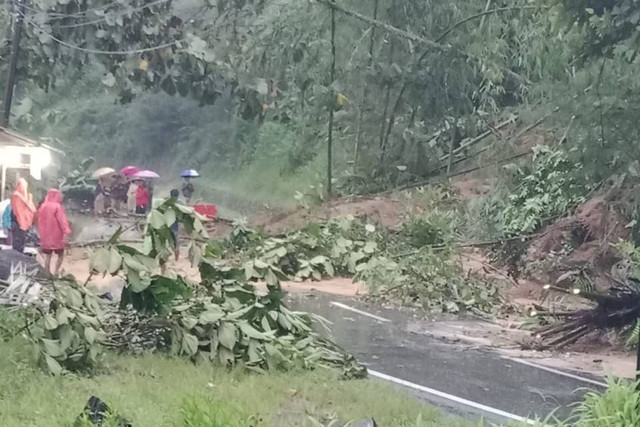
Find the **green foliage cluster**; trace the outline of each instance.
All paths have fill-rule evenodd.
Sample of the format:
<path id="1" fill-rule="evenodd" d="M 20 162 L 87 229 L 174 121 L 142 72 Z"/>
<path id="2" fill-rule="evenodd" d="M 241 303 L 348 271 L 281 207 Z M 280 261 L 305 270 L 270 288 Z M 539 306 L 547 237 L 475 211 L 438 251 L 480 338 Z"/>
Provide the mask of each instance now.
<path id="1" fill-rule="evenodd" d="M 458 236 L 456 216 L 448 212 L 433 211 L 429 214 L 411 219 L 400 233 L 396 233 L 347 217 L 325 223 L 313 224 L 304 229 L 290 233 L 282 237 L 244 239 L 247 245 L 226 253 L 223 257 L 241 262 L 244 258 L 250 259 L 244 264 L 246 277 L 261 278 L 260 270 L 271 265 L 292 280 L 319 280 L 333 276 L 352 277 L 367 284 L 372 291 L 371 297 L 407 306 L 426 309 L 430 311 L 456 313 L 471 311 L 478 313 L 491 312 L 499 296 L 498 288 L 495 284 L 466 276 L 457 260 L 457 250 L 448 245 Z M 242 233 L 247 233 L 248 229 L 242 228 Z"/>
<path id="2" fill-rule="evenodd" d="M 585 395 L 582 402 L 573 409 L 571 417 L 565 421 L 558 420 L 551 417 L 539 425 L 559 427 L 605 427 L 632 426 L 640 424 L 640 414 L 638 410 L 640 403 L 640 395 L 638 391 L 639 383 L 622 379 L 609 378 L 606 391 L 588 391 Z"/>
<path id="3" fill-rule="evenodd" d="M 381 239 L 381 234 L 376 232 L 376 228 L 370 224 L 364 225 L 355 221 L 353 217 L 346 217 L 337 221 L 324 224 L 312 224 L 303 230 L 290 233 L 284 238 L 269 238 L 260 246 L 256 248 L 257 260 L 270 264 L 276 265 L 280 270 L 295 280 L 301 281 L 309 279 L 320 280 L 324 277 L 332 277 L 338 275 L 352 276 L 362 271 L 367 264 L 378 251 L 378 243 Z"/>
<path id="4" fill-rule="evenodd" d="M 42 316 L 35 327 L 30 328 L 30 336 L 37 344 L 37 351 L 38 359 L 53 375 L 59 375 L 65 370 L 75 371 L 86 370 L 91 371 L 98 365 L 101 347 L 107 335 L 103 328 L 101 316 L 102 311 L 96 296 L 71 280 L 56 281 L 52 300 L 47 307 L 35 307 L 37 314 Z"/>
<path id="5" fill-rule="evenodd" d="M 157 162 L 172 158 L 176 167 L 214 170 L 221 176 L 242 166 L 254 179 L 274 158 L 280 162 L 268 183 L 280 173 L 314 178 L 289 192 L 289 196 L 318 183 L 316 162 L 323 162 L 328 109 L 336 109 L 334 166 L 347 177 L 344 191 L 381 188 L 425 176 L 448 149 L 449 132 L 439 132 L 455 123 L 464 138 L 476 136 L 526 93 L 529 80 L 536 80 L 546 67 L 535 55 L 543 50 L 548 57 L 547 33 L 537 25 L 543 13 L 525 3 L 456 26 L 462 20 L 483 10 L 485 0 L 416 4 L 398 8 L 394 0 L 348 1 L 342 6 L 371 17 L 375 8 L 377 19 L 443 44 L 444 49 L 432 49 L 338 13 L 337 44 L 337 80 L 327 81 L 330 62 L 328 8 L 319 2 L 225 2 L 213 5 L 204 1 L 122 5 L 104 1 L 87 5 L 37 1 L 28 10 L 27 51 L 21 69 L 30 71 L 30 79 L 20 84 L 25 95 L 15 116 L 22 128 L 75 142 L 100 159 Z M 93 52 L 131 50 L 130 55 L 107 55 Z M 114 104 L 115 100 L 132 103 L 130 107 Z M 531 53 L 520 51 L 524 45 L 534 48 Z M 171 96 L 147 95 L 158 90 Z M 182 100 L 172 95 L 184 95 L 191 100 Z"/>
<path id="6" fill-rule="evenodd" d="M 102 320 L 103 312 L 95 296 L 69 278 L 54 294 L 49 311 L 37 310 L 35 320 L 44 331 L 43 337 L 31 334 L 50 372 L 57 375 L 66 370 L 76 370 L 94 367 L 102 350 L 101 343 L 129 348 L 131 339 L 149 334 L 149 329 L 156 332 L 151 338 L 174 354 L 227 366 L 237 365 L 260 371 L 299 367 L 310 369 L 320 366 L 342 369 L 344 376 L 350 378 L 366 375 L 366 370 L 332 342 L 313 329 L 313 320 L 325 323 L 321 318 L 288 310 L 282 300 L 279 277 L 285 276 L 276 267 L 256 260 L 251 266 L 235 267 L 220 262 L 207 242 L 207 236 L 201 221 L 192 208 L 180 205 L 171 198 L 150 212 L 148 216 L 142 248 L 119 244 L 121 230 L 114 235 L 105 247 L 97 249 L 90 260 L 93 274 L 123 274 L 127 283 L 121 298 L 121 310 L 131 309 L 154 322 L 137 322 L 131 325 L 125 335 L 116 330 L 108 330 Z M 190 237 L 189 259 L 200 269 L 201 283 L 188 283 L 183 278 L 162 275 L 157 272 L 172 254 L 177 243 L 170 227 L 177 221 Z M 269 290 L 266 295 L 259 294 L 248 281 L 265 279 Z"/>
<path id="7" fill-rule="evenodd" d="M 465 275 L 454 250 L 450 249 L 433 249 L 428 247 L 418 251 L 411 251 L 400 253 L 392 260 L 383 259 L 384 262 L 377 262 L 361 275 L 361 279 L 375 290 L 372 298 L 409 307 L 424 309 L 434 312 L 443 312 L 455 314 L 466 312 L 471 312 L 482 315 L 493 311 L 499 298 L 499 289 L 497 285 L 489 281 Z"/>
<path id="8" fill-rule="evenodd" d="M 640 80 L 635 73 L 638 7 L 633 0 L 614 2 L 604 0 L 517 2 L 502 7 L 484 0 L 412 3 L 399 8 L 396 0 L 345 1 L 340 6 L 388 25 L 386 29 L 337 12 L 336 81 L 327 81 L 332 52 L 329 43 L 329 9 L 324 2 L 224 2 L 214 5 L 203 1 L 118 4 L 105 0 L 91 4 L 39 1 L 27 8 L 26 50 L 20 61 L 19 101 L 13 113 L 17 127 L 33 133 L 51 135 L 104 160 L 150 163 L 149 168 L 171 159 L 173 168 L 195 167 L 225 185 L 229 193 L 249 192 L 262 205 L 270 196 L 280 203 L 312 185 L 321 192 L 328 110 L 335 109 L 334 158 L 338 189 L 347 193 L 380 190 L 436 173 L 452 139 L 473 138 L 512 112 L 545 116 L 555 105 L 561 108 L 548 121 L 561 130 L 574 123 L 567 137 L 586 169 L 574 171 L 596 181 L 628 167 L 640 152 L 636 122 Z M 96 51 L 130 51 L 119 56 Z M 521 218 L 519 228 L 530 226 L 528 218 Z M 404 35 L 388 26 L 407 30 Z"/>
<path id="9" fill-rule="evenodd" d="M 60 179 L 60 189 L 67 201 L 72 200 L 81 203 L 89 203 L 93 201 L 95 194 L 95 180 L 92 179 L 90 170 L 96 161 L 91 157 L 81 161 L 79 166 Z"/>
<path id="10" fill-rule="evenodd" d="M 496 187 L 493 191 L 472 204 L 470 211 L 471 221 L 478 217 L 478 222 L 474 228 L 482 227 L 481 232 L 471 231 L 483 237 L 503 237 L 529 234 L 537 230 L 545 221 L 549 221 L 569 212 L 584 201 L 590 187 L 584 183 L 584 177 L 581 173 L 582 165 L 571 158 L 570 154 L 562 147 L 536 146 L 531 164 L 524 166 L 513 164 L 503 167 L 511 175 L 508 188 Z"/>
<path id="11" fill-rule="evenodd" d="M 516 168 L 513 184 L 515 188 L 509 196 L 504 209 L 501 214 L 507 233 L 512 234 L 519 234 L 530 233 L 539 227 L 543 220 L 552 218 L 566 213 L 584 201 L 586 189 L 577 179 L 581 165 L 570 160 L 568 153 L 560 148 L 552 148 L 545 146 L 539 146 L 534 149 L 533 161 L 530 168 Z"/>
<path id="12" fill-rule="evenodd" d="M 435 209 L 425 215 L 411 216 L 403 223 L 402 235 L 406 237 L 411 245 L 417 248 L 428 246 L 444 246 L 460 240 L 459 223 L 459 218 L 458 214 L 452 211 L 443 211 Z"/>
<path id="13" fill-rule="evenodd" d="M 557 25 L 571 26 L 575 24 L 585 35 L 582 47 L 585 55 L 615 55 L 635 64 L 640 46 L 637 39 L 638 33 L 637 25 L 640 20 L 640 8 L 636 2 L 632 0 L 613 1 L 601 0 L 586 0 L 578 2 L 566 0 L 553 0 L 549 2 L 552 6 L 551 14 L 555 12 Z"/>

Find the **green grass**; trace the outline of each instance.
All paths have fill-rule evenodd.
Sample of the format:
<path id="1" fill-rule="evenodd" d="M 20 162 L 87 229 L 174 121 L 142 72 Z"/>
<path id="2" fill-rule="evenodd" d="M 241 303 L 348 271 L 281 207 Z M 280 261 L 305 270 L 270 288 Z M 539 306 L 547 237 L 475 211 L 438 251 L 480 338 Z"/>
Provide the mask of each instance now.
<path id="1" fill-rule="evenodd" d="M 52 377 L 39 370 L 31 360 L 31 347 L 20 337 L 8 342 L 0 343 L 0 426 L 71 426 L 91 395 L 99 396 L 116 412 L 130 421 L 135 427 L 152 426 L 209 427 L 223 426 L 234 427 L 263 426 L 314 426 L 312 419 L 327 421 L 337 419 L 343 425 L 350 421 L 374 417 L 381 426 L 443 426 L 462 427 L 471 425 L 459 419 L 446 416 L 433 407 L 425 405 L 390 386 L 371 380 L 343 382 L 327 371 L 280 373 L 266 375 L 250 374 L 237 370 L 229 370 L 208 365 L 198 366 L 184 360 L 155 355 L 136 357 L 111 354 L 107 357 L 103 373 L 93 378 L 71 375 Z"/>

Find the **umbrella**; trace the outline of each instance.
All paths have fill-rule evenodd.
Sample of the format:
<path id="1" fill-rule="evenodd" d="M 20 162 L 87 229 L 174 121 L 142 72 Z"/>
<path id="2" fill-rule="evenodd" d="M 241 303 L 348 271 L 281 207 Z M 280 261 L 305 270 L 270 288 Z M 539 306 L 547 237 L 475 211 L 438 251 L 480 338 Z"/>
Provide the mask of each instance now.
<path id="1" fill-rule="evenodd" d="M 120 171 L 121 174 L 127 177 L 128 177 L 132 176 L 140 171 L 140 170 L 138 167 L 134 166 L 125 166 L 127 167 L 123 167 Z"/>
<path id="2" fill-rule="evenodd" d="M 112 174 L 116 172 L 113 168 L 107 167 L 97 169 L 92 175 L 92 178 L 99 178 L 103 176 Z"/>
<path id="3" fill-rule="evenodd" d="M 142 170 L 132 175 L 132 178 L 143 179 L 155 179 L 160 178 L 158 174 L 152 171 L 148 170 Z"/>
<path id="4" fill-rule="evenodd" d="M 192 169 L 189 169 L 185 170 L 181 173 L 181 177 L 186 178 L 195 178 L 200 177 L 199 173 L 196 170 Z"/>

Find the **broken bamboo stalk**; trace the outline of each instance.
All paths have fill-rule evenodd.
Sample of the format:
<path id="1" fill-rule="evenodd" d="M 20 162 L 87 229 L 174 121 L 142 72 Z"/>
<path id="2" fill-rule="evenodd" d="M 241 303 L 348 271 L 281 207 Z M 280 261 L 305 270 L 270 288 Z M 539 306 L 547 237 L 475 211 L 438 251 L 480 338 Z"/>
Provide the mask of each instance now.
<path id="1" fill-rule="evenodd" d="M 378 194 L 388 194 L 397 191 L 402 191 L 430 184 L 437 180 L 445 178 L 450 178 L 470 173 L 487 167 L 494 166 L 532 154 L 532 150 L 527 150 L 527 151 L 499 160 L 491 162 L 468 169 L 447 175 L 443 175 L 433 176 L 425 180 L 409 184 L 386 191 Z"/>
<path id="2" fill-rule="evenodd" d="M 548 345 L 557 348 L 561 348 L 574 343 L 579 339 L 591 332 L 588 326 L 584 326 L 580 328 L 567 335 L 553 341 Z"/>
<path id="3" fill-rule="evenodd" d="M 460 255 L 469 259 L 477 262 L 481 264 L 485 267 L 490 269 L 496 273 L 504 278 L 517 288 L 520 285 L 511 277 L 510 277 L 506 274 L 497 268 L 490 264 L 485 262 L 482 260 L 467 254 L 463 253 Z"/>
<path id="4" fill-rule="evenodd" d="M 508 119 L 494 127 L 487 130 L 478 136 L 472 139 L 466 143 L 462 143 L 459 147 L 454 150 L 452 154 L 454 155 L 459 153 L 465 149 L 476 144 L 480 142 L 494 133 L 494 131 L 498 131 L 502 129 L 508 125 L 516 122 L 520 118 L 517 116 L 513 116 Z M 449 158 L 449 155 L 446 155 L 442 157 L 441 156 L 440 161 L 443 161 Z"/>
<path id="5" fill-rule="evenodd" d="M 440 43 L 438 43 L 407 31 L 401 29 L 394 26 L 372 18 L 344 7 L 331 0 L 317 0 L 318 3 L 331 8 L 349 16 L 373 26 L 381 28 L 388 32 L 417 43 L 423 44 L 433 50 L 440 51 L 458 51 L 452 47 L 452 46 Z"/>
<path id="6" fill-rule="evenodd" d="M 555 112 L 559 111 L 557 106 L 551 113 L 546 115 L 524 129 L 509 140 L 516 141 L 529 132 L 539 126 L 548 118 Z M 482 148 L 473 154 L 473 156 L 467 156 L 463 158 L 455 160 L 453 163 L 453 165 L 463 162 L 470 159 L 470 158 L 475 157 L 481 153 L 488 150 L 492 145 L 488 145 Z M 495 127 L 484 133 L 500 130 L 500 127 Z M 442 161 L 449 156 L 444 156 L 440 159 Z M 477 142 L 474 142 L 467 145 L 468 146 L 474 145 Z M 439 169 L 442 170 L 446 166 L 442 165 Z M 514 120 L 518 119 L 517 115 Z"/>
<path id="7" fill-rule="evenodd" d="M 555 312 L 541 312 L 537 311 L 534 317 L 564 317 L 575 316 L 577 312 L 573 311 Z"/>
<path id="8" fill-rule="evenodd" d="M 537 336 L 544 339 L 545 338 L 562 333 L 569 330 L 573 329 L 577 327 L 581 324 L 581 320 L 575 320 L 566 324 L 558 325 L 554 325 L 550 327 L 544 329 L 537 332 L 536 335 Z"/>
<path id="9" fill-rule="evenodd" d="M 616 297 L 611 295 L 603 294 L 596 293 L 582 290 L 577 288 L 568 289 L 562 288 L 555 286 L 548 285 L 545 289 L 568 294 L 573 295 L 579 295 L 584 298 L 593 301 L 616 301 L 619 299 Z"/>

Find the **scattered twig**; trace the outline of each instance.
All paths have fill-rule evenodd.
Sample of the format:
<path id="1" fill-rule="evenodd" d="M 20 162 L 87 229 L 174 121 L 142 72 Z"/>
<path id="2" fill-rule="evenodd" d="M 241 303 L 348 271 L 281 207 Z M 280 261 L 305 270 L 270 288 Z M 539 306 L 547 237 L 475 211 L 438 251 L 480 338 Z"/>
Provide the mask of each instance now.
<path id="1" fill-rule="evenodd" d="M 461 256 L 480 263 L 485 267 L 490 269 L 504 278 L 511 283 L 516 287 L 518 287 L 519 283 L 497 268 L 488 263 L 487 263 L 482 260 L 471 255 L 465 253 L 461 253 Z"/>
<path id="2" fill-rule="evenodd" d="M 86 287 L 93 277 L 94 276 L 94 272 L 92 270 L 89 275 L 85 281 L 82 286 L 85 287 Z"/>
<path id="3" fill-rule="evenodd" d="M 498 125 L 487 130 L 478 136 L 472 139 L 465 143 L 463 143 L 456 149 L 452 151 L 454 155 L 459 153 L 463 151 L 463 150 L 480 142 L 494 133 L 494 128 L 496 132 L 511 124 L 516 123 L 519 118 L 518 116 L 513 116 Z M 449 155 L 445 155 L 439 159 L 443 161 L 450 157 Z"/>
<path id="4" fill-rule="evenodd" d="M 575 316 L 577 312 L 573 311 L 565 311 L 563 312 L 536 312 L 535 316 L 532 317 L 566 317 Z"/>
<path id="5" fill-rule="evenodd" d="M 432 183 L 435 181 L 446 178 L 450 178 L 470 173 L 482 169 L 492 166 L 496 166 L 500 164 L 530 155 L 534 152 L 530 149 L 523 152 L 519 153 L 512 156 L 495 161 L 490 162 L 471 168 L 448 175 L 440 175 L 431 177 L 425 180 L 409 184 L 379 193 L 382 194 L 388 194 L 397 191 L 402 191 L 413 188 L 424 186 Z"/>
<path id="6" fill-rule="evenodd" d="M 574 343 L 579 339 L 591 332 L 591 329 L 587 326 L 582 326 L 568 334 L 560 337 L 550 342 L 548 346 L 557 348 L 561 348 Z"/>
<path id="7" fill-rule="evenodd" d="M 71 247 L 81 248 L 95 246 L 103 245 L 107 244 L 109 239 L 100 239 L 84 242 L 78 242 L 68 245 Z M 142 239 L 128 239 L 124 240 L 118 240 L 118 243 L 131 244 L 139 243 L 143 243 L 145 241 Z"/>

